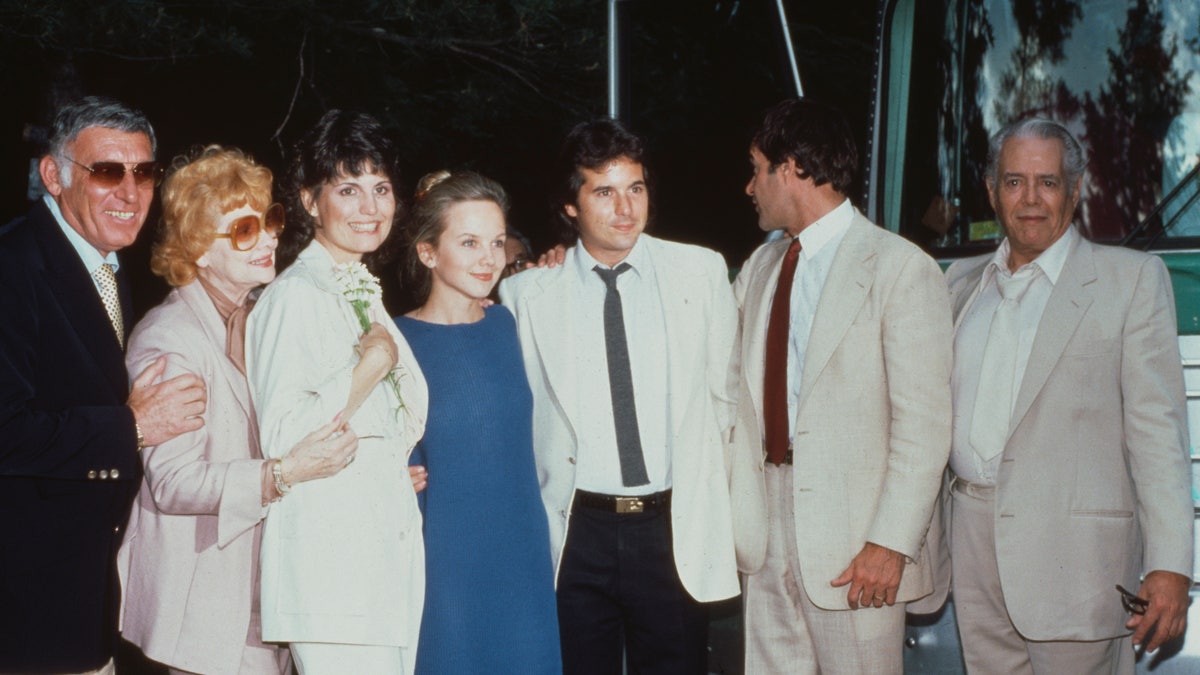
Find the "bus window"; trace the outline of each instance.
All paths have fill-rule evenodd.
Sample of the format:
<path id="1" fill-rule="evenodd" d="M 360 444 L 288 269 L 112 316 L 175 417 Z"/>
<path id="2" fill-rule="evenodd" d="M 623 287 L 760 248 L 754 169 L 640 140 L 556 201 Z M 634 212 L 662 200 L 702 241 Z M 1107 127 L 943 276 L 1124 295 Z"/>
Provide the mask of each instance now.
<path id="1" fill-rule="evenodd" d="M 1128 237 L 1141 221 L 1152 215 L 1141 237 L 1162 247 L 1200 234 L 1200 183 L 1194 170 L 1200 149 L 1200 5 L 1191 0 L 1061 0 L 1034 3 L 1005 0 L 901 0 L 889 3 L 884 15 L 876 118 L 883 123 L 874 138 L 876 151 L 869 166 L 869 205 L 878 221 L 933 249 L 983 247 L 1000 236 L 984 187 L 988 139 L 1003 123 L 1033 114 L 1063 121 L 1083 143 L 1089 160 L 1078 213 L 1085 234 L 1096 240 L 1116 242 Z M 1181 183 L 1185 183 L 1161 210 L 1155 207 Z"/>

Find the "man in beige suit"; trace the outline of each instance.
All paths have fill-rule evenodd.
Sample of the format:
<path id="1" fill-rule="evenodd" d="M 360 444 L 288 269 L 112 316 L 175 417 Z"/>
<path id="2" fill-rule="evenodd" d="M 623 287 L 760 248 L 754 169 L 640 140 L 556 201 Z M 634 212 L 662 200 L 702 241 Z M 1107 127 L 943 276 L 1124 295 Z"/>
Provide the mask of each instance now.
<path id="1" fill-rule="evenodd" d="M 1134 644 L 1152 650 L 1184 631 L 1192 569 L 1192 511 L 1184 394 L 1171 284 L 1160 258 L 1121 248 L 1097 246 L 1083 239 L 1071 225 L 1085 167 L 1081 146 L 1062 125 L 1048 120 L 1028 119 L 1006 126 L 992 139 L 987 178 L 988 195 L 1007 236 L 995 253 L 956 262 L 947 272 L 955 318 L 954 420 L 949 497 L 953 592 L 966 663 L 970 672 L 1049 673 L 1134 672 Z M 1148 606 L 1124 603 L 1145 614 L 1127 615 L 1115 585 L 1138 590 Z"/>
<path id="2" fill-rule="evenodd" d="M 759 247 L 743 268 L 734 286 L 741 313 L 737 413 L 731 448 L 731 484 L 736 552 L 745 583 L 746 673 L 901 673 L 905 603 L 931 593 L 933 583 L 924 541 L 949 450 L 951 318 L 945 283 L 935 262 L 911 243 L 869 222 L 845 198 L 857 167 L 857 156 L 847 123 L 839 113 L 810 100 L 786 100 L 769 110 L 749 150 L 754 173 L 746 189 L 756 205 L 762 230 L 784 229 L 788 237 Z"/>

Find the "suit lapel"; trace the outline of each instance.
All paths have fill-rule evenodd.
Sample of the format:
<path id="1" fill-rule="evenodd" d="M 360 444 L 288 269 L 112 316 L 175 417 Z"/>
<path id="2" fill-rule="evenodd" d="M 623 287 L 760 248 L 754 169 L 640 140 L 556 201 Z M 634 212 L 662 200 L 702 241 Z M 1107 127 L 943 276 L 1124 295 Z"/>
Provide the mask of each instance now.
<path id="1" fill-rule="evenodd" d="M 550 390 L 574 431 L 578 428 L 577 389 L 575 370 L 575 346 L 579 343 L 574 334 L 575 318 L 575 306 L 578 301 L 576 277 L 578 273 L 574 255 L 568 254 L 563 265 L 556 270 L 549 270 L 537 280 L 538 288 L 526 303 L 535 348 Z"/>
<path id="2" fill-rule="evenodd" d="M 67 322 L 75 332 L 80 342 L 92 356 L 92 360 L 110 382 L 114 395 L 124 401 L 129 392 L 129 379 L 124 367 L 124 356 L 108 315 L 91 278 L 75 250 L 45 207 L 33 211 L 35 218 L 35 235 L 46 263 L 46 287 L 59 305 Z M 128 317 L 128 311 L 122 296 L 124 316 Z"/>
<path id="3" fill-rule="evenodd" d="M 694 268 L 676 264 L 657 265 L 655 258 L 660 242 L 645 235 L 647 257 L 656 279 L 663 314 L 666 349 L 667 391 L 681 393 L 668 396 L 672 427 L 669 439 L 678 437 L 691 396 L 681 392 L 692 392 L 693 386 L 707 386 L 702 382 L 694 385 L 694 375 L 704 372 L 702 357 L 696 352 L 705 342 L 694 337 L 706 329 L 694 319 L 703 315 L 701 310 L 703 299 L 698 294 L 707 292 L 706 285 L 700 282 Z"/>
<path id="4" fill-rule="evenodd" d="M 981 291 L 981 280 L 989 259 L 985 259 L 983 262 L 963 276 L 951 290 L 952 296 L 951 301 L 954 320 L 954 333 L 956 334 L 965 314 L 965 309 L 971 306 Z"/>
<path id="5" fill-rule="evenodd" d="M 1035 400 L 1064 351 L 1066 346 L 1093 300 L 1093 296 L 1087 287 L 1096 280 L 1096 276 L 1091 243 L 1080 238 L 1068 255 L 1063 271 L 1053 289 L 1041 318 L 1014 407 L 1010 431 L 1016 428 Z"/>
<path id="6" fill-rule="evenodd" d="M 742 319 L 742 335 L 751 342 L 741 350 L 743 357 L 742 362 L 749 393 L 760 427 L 763 423 L 763 392 L 765 343 L 769 315 L 775 288 L 782 266 L 782 261 L 790 242 L 790 238 L 785 237 L 766 246 L 755 269 L 745 271 L 749 276 L 744 295 L 745 301 Z"/>
<path id="7" fill-rule="evenodd" d="M 821 373 L 862 306 L 873 283 L 876 252 L 868 236 L 870 231 L 866 229 L 875 227 L 856 212 L 854 219 L 835 255 L 817 307 L 805 357 L 804 372 L 797 407 L 802 408 Z"/>

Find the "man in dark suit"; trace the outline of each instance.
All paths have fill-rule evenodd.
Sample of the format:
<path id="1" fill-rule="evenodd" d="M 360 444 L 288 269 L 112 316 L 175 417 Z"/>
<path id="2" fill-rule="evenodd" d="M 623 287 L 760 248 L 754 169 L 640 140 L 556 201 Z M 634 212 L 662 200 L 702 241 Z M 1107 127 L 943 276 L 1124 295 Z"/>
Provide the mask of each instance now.
<path id="1" fill-rule="evenodd" d="M 128 287 L 115 253 L 133 242 L 145 221 L 162 170 L 154 160 L 155 134 L 143 114 L 111 99 L 89 97 L 64 107 L 55 118 L 49 154 L 40 160 L 39 172 L 48 194 L 23 216 L 0 228 L 0 443 L 0 520 L 5 530 L 0 552 L 0 673 L 112 673 L 117 640 L 117 619 L 120 596 L 115 557 L 141 476 L 140 450 L 201 426 L 206 397 L 201 379 L 187 375 L 159 383 L 165 363 L 155 363 L 137 377 L 131 392 L 123 361 L 125 332 L 132 322 Z"/>

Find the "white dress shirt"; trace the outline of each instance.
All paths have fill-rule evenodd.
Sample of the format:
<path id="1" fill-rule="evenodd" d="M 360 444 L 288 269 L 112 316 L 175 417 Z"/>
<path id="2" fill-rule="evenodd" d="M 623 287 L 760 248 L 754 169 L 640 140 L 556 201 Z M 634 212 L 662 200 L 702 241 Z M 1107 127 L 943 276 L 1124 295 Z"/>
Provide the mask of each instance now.
<path id="1" fill-rule="evenodd" d="M 850 201 L 846 201 L 801 231 L 797 237 L 800 241 L 801 248 L 790 296 L 789 346 L 787 368 L 788 434 L 790 440 L 793 435 L 808 343 L 815 315 L 834 257 L 853 219 L 854 209 Z"/>
<path id="2" fill-rule="evenodd" d="M 608 287 L 593 268 L 597 266 L 608 268 L 595 260 L 580 242 L 572 249 L 578 263 L 579 282 L 574 332 L 579 337 L 575 362 L 579 401 L 577 409 L 588 413 L 581 415 L 576 488 L 593 492 L 618 495 L 644 495 L 671 488 L 671 465 L 667 445 L 669 407 L 667 389 L 666 342 L 662 303 L 652 262 L 640 237 L 624 260 L 632 267 L 617 278 L 628 347 L 639 433 L 649 481 L 648 485 L 625 487 L 622 480 L 608 374 L 603 309 Z"/>
<path id="3" fill-rule="evenodd" d="M 1079 236 L 1073 225 L 1053 244 L 1032 261 L 1012 272 L 1008 268 L 1010 245 L 1007 239 L 1003 240 L 984 270 L 975 297 L 966 308 L 955 333 L 954 362 L 951 381 L 953 404 L 952 448 L 949 465 L 957 477 L 969 482 L 984 485 L 994 485 L 1003 453 L 985 462 L 976 452 L 969 440 L 971 422 L 973 418 L 984 352 L 987 343 L 992 318 L 1001 301 L 996 275 L 1007 277 L 1030 275 L 1035 277 L 1020 302 L 1019 311 L 1020 330 L 1017 351 L 1013 399 L 1019 390 L 1040 321 L 1054 286 L 1063 270 L 1068 253 Z"/>

